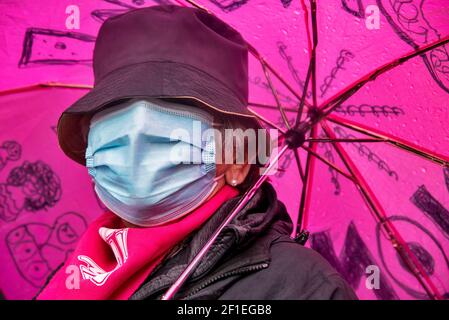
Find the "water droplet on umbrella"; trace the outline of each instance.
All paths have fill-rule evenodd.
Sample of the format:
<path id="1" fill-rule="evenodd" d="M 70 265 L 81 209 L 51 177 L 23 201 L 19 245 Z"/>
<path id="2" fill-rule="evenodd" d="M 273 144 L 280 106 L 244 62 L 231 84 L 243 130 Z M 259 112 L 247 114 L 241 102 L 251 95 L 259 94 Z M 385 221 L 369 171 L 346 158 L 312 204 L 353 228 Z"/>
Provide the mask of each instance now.
<path id="1" fill-rule="evenodd" d="M 65 50 L 66 48 L 66 47 L 65 43 L 58 41 L 60 42 L 56 42 L 54 46 L 56 49 Z"/>

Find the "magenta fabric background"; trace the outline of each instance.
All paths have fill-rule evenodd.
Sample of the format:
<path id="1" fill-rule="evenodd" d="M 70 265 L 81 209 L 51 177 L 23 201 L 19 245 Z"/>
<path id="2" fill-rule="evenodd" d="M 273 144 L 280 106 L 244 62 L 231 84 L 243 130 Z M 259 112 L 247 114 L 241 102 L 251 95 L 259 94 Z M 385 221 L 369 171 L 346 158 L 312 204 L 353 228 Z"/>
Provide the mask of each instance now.
<path id="1" fill-rule="evenodd" d="M 29 299 L 34 295 L 50 273 L 67 255 L 74 246 L 89 222 L 101 212 L 101 205 L 96 198 L 86 170 L 63 155 L 58 146 L 55 128 L 60 113 L 89 89 L 61 87 L 35 87 L 25 90 L 0 93 L 0 288 L 7 299 Z M 91 61 L 95 38 L 103 19 L 136 8 L 173 1 L 129 1 L 5 0 L 0 3 L 0 91 L 47 82 L 87 85 L 93 84 Z M 319 104 L 374 69 L 421 46 L 449 35 L 449 2 L 444 0 L 411 0 L 406 3 L 398 0 L 325 0 L 318 3 L 319 43 L 317 53 L 317 81 Z M 362 299 L 426 299 L 427 295 L 414 277 L 401 262 L 390 242 L 383 234 L 353 183 L 320 161 L 316 160 L 307 229 L 312 233 L 308 245 L 322 253 L 347 279 Z M 447 298 L 449 294 L 449 169 L 385 143 L 342 144 L 381 203 L 386 213 L 425 268 L 428 275 L 441 294 Z M 369 83 L 334 112 L 334 118 L 362 125 L 407 141 L 449 159 L 449 46 L 445 45 L 410 60 Z M 296 92 L 301 92 L 308 64 L 307 36 L 300 1 L 276 0 L 203 0 L 198 2 L 235 27 L 288 82 Z M 281 200 L 286 203 L 292 218 L 296 218 L 302 186 L 292 154 L 281 160 L 281 169 L 272 179 Z M 272 106 L 276 104 L 259 62 L 250 55 L 250 102 Z M 283 107 L 294 108 L 299 102 L 276 78 L 271 76 Z M 65 8 L 74 4 L 80 9 L 80 29 L 67 30 Z M 365 283 L 368 265 L 376 265 L 380 271 L 380 289 L 368 289 Z M 338 155 L 329 143 L 318 143 L 317 151 L 324 157 L 344 168 Z M 378 8 L 380 23 L 379 29 L 368 29 L 366 8 Z M 255 110 L 281 126 L 281 119 L 277 109 L 252 106 Z M 361 133 L 327 122 L 338 137 L 362 137 Z M 305 162 L 306 152 L 300 151 L 301 160 Z M 289 112 L 289 118 L 294 119 L 295 113 Z"/>

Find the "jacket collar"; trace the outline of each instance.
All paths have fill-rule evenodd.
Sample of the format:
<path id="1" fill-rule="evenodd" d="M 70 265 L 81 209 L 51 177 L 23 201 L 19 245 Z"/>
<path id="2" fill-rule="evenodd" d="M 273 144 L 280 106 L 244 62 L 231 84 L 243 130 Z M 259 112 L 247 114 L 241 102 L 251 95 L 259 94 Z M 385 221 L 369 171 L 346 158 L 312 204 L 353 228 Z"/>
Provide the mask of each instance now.
<path id="1" fill-rule="evenodd" d="M 193 273 L 187 282 L 193 282 L 207 275 L 212 268 L 221 262 L 217 272 L 226 272 L 270 260 L 270 250 L 271 243 L 282 235 L 290 234 L 292 224 L 283 204 L 278 201 L 274 188 L 268 183 L 264 183 L 247 204 L 238 214 L 229 225 L 224 228 Z M 148 279 L 130 299 L 141 299 L 147 297 L 172 284 L 204 245 L 242 196 L 238 196 L 225 202 L 209 220 L 197 231 L 182 242 L 177 249 L 174 255 L 170 255 L 150 275 Z"/>

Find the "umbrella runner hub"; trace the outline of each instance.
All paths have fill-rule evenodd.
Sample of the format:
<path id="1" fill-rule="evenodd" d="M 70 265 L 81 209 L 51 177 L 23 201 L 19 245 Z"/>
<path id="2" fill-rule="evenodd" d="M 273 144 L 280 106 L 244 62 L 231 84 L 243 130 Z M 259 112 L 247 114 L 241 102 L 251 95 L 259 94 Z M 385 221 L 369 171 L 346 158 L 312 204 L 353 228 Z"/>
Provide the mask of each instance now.
<path id="1" fill-rule="evenodd" d="M 293 128 L 288 130 L 285 134 L 285 142 L 291 150 L 292 149 L 296 149 L 302 146 L 304 143 L 306 139 L 305 131 L 303 130 Z"/>
<path id="2" fill-rule="evenodd" d="M 313 122 L 311 123 L 316 123 L 320 121 L 325 115 L 324 111 L 318 107 L 310 106 L 307 111 L 307 114 L 308 118 Z"/>

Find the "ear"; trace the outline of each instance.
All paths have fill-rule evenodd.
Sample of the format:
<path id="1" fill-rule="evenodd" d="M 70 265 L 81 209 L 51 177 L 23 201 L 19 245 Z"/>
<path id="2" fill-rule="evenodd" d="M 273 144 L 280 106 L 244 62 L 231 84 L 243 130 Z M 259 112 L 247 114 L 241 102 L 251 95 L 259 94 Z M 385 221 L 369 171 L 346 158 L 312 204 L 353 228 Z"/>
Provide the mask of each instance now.
<path id="1" fill-rule="evenodd" d="M 242 183 L 246 178 L 248 174 L 251 167 L 251 164 L 231 164 L 233 165 L 229 165 L 225 172 L 225 177 L 226 183 L 234 187 Z"/>

